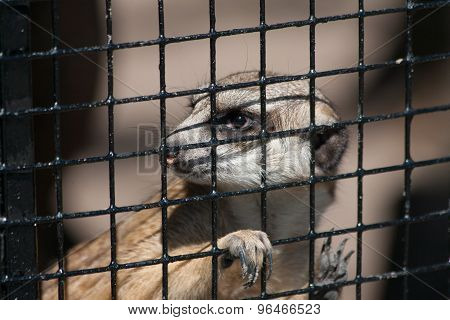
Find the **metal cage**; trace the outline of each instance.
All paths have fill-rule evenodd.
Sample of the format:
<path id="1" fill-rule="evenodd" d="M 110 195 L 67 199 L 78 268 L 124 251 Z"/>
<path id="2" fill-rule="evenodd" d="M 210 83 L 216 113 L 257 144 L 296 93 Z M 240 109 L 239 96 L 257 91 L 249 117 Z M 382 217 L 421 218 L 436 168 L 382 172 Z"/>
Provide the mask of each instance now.
<path id="1" fill-rule="evenodd" d="M 216 30 L 215 0 L 209 0 L 209 32 L 169 38 L 165 34 L 164 1 L 158 0 L 159 37 L 153 40 L 122 43 L 113 42 L 111 0 L 106 0 L 105 20 L 107 37 L 104 45 L 73 48 L 62 47 L 59 37 L 59 0 L 51 0 L 52 35 L 52 49 L 32 52 L 29 45 L 30 35 L 29 0 L 5 0 L 0 2 L 1 34 L 0 72 L 1 76 L 1 168 L 0 269 L 1 297 L 8 299 L 38 299 L 38 282 L 57 279 L 60 299 L 64 299 L 65 280 L 69 277 L 103 272 L 111 274 L 111 299 L 117 298 L 117 270 L 160 264 L 163 272 L 162 297 L 167 300 L 170 289 L 168 285 L 168 264 L 177 261 L 210 256 L 213 262 L 211 299 L 217 299 L 217 259 L 222 252 L 217 246 L 217 199 L 260 192 L 262 229 L 266 228 L 266 193 L 271 190 L 309 185 L 310 195 L 310 233 L 298 237 L 273 241 L 274 246 L 301 241 L 310 241 L 309 287 L 285 292 L 267 294 L 264 272 L 261 278 L 261 294 L 255 298 L 266 299 L 313 292 L 317 290 L 352 285 L 356 287 L 356 298 L 361 300 L 361 287 L 363 283 L 397 278 L 402 279 L 403 298 L 408 298 L 408 278 L 412 275 L 450 269 L 449 262 L 414 268 L 409 267 L 408 234 L 411 224 L 450 217 L 449 209 L 418 216 L 410 216 L 411 174 L 414 168 L 450 162 L 450 156 L 422 161 L 414 161 L 410 155 L 411 135 L 411 121 L 415 115 L 450 110 L 449 104 L 416 109 L 411 104 L 413 70 L 415 65 L 450 58 L 450 52 L 421 56 L 414 55 L 412 33 L 414 13 L 424 9 L 432 9 L 450 5 L 449 1 L 418 2 L 407 0 L 402 7 L 368 11 L 364 10 L 364 0 L 359 0 L 359 11 L 355 13 L 316 18 L 315 0 L 310 0 L 309 19 L 275 24 L 266 24 L 265 0 L 259 0 L 259 26 L 221 31 Z M 261 187 L 230 192 L 219 192 L 216 187 L 216 149 L 219 145 L 241 141 L 259 140 L 263 142 L 262 155 L 262 169 L 265 173 L 266 152 L 264 143 L 270 139 L 314 132 L 322 127 L 315 125 L 315 94 L 317 78 L 357 72 L 359 81 L 359 98 L 356 118 L 334 124 L 333 128 L 357 125 L 358 163 L 357 171 L 333 176 L 314 176 L 315 160 L 313 151 L 310 164 L 312 174 L 308 180 L 268 186 L 263 173 L 261 180 Z M 216 115 L 216 92 L 259 85 L 262 129 L 259 135 L 223 140 L 218 139 L 212 125 L 212 141 L 169 148 L 166 144 L 166 99 L 201 93 L 210 94 L 212 122 Z M 109 265 L 86 270 L 66 271 L 64 261 L 64 241 L 63 226 L 65 219 L 100 216 L 110 216 L 111 261 Z M 163 247 L 160 259 L 122 263 L 116 260 L 116 214 L 128 211 L 138 211 L 150 208 L 161 208 Z M 194 201 L 210 201 L 212 205 L 212 228 L 211 243 L 213 248 L 210 252 L 169 257 L 167 245 L 167 207 Z M 103 99 L 87 103 L 61 104 L 59 100 L 60 93 L 59 64 L 61 57 L 94 52 L 107 52 L 107 96 Z M 72 160 L 63 159 L 61 155 L 60 114 L 66 111 L 91 109 L 106 106 L 108 111 L 108 154 Z M 156 45 L 159 49 L 160 90 L 157 94 L 118 99 L 114 96 L 113 55 L 115 51 Z M 62 180 L 61 171 L 63 167 L 106 161 L 109 165 L 109 208 L 102 210 L 67 213 L 62 208 Z M 160 106 L 161 146 L 155 149 L 120 153 L 115 150 L 114 111 L 119 105 L 158 99 Z M 210 193 L 202 196 L 175 200 L 167 198 L 167 171 L 165 157 L 170 150 L 211 147 L 212 169 Z M 307 128 L 270 133 L 266 132 L 266 85 L 297 80 L 309 79 L 309 94 L 311 125 Z M 161 167 L 161 200 L 155 203 L 117 206 L 115 199 L 115 160 L 159 155 Z M 210 39 L 210 86 L 198 89 L 170 92 L 166 90 L 166 46 L 175 43 L 186 42 L 201 39 Z M 221 86 L 216 83 L 216 42 L 218 38 L 257 32 L 260 37 L 260 73 L 257 81 Z M 357 223 L 354 227 L 324 232 L 315 232 L 315 184 L 347 178 L 357 178 Z M 359 24 L 359 64 L 354 67 L 317 72 L 315 59 L 316 25 L 348 19 L 357 19 Z M 309 28 L 309 43 L 310 67 L 308 73 L 286 76 L 266 76 L 266 32 L 290 27 Z M 314 240 L 351 232 L 357 233 L 356 268 L 356 278 L 321 286 L 315 285 Z M 365 47 L 364 28 L 365 18 L 389 13 L 406 13 L 406 50 L 403 59 L 375 64 L 366 64 L 364 60 Z M 394 171 L 404 171 L 403 216 L 398 219 L 372 224 L 363 224 L 363 177 Z M 365 123 L 404 118 L 404 141 L 405 155 L 403 164 L 367 170 L 363 168 L 363 140 Z M 369 276 L 362 276 L 362 236 L 365 231 L 400 225 L 404 233 L 402 270 Z M 404 79 L 405 91 L 403 111 L 385 115 L 367 116 L 364 111 L 364 76 L 367 71 L 390 68 L 403 65 L 405 69 Z M 58 259 L 59 270 L 55 273 L 38 273 L 36 261 L 36 227 L 45 224 L 57 226 Z M 53 68 L 53 105 L 33 106 L 31 84 L 31 60 L 51 57 Z M 35 162 L 33 156 L 34 140 L 32 130 L 34 115 L 53 114 L 55 158 L 48 162 Z M 34 173 L 43 169 L 52 169 L 55 179 L 57 215 L 35 216 Z"/>

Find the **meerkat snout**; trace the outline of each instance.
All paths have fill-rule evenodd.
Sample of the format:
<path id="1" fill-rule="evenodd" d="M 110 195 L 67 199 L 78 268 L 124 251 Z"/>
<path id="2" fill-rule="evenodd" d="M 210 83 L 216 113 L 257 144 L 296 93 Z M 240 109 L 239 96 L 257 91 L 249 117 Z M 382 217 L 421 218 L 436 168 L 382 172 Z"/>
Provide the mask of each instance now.
<path id="1" fill-rule="evenodd" d="M 273 184 L 309 178 L 311 147 L 316 152 L 316 174 L 321 175 L 334 174 L 347 144 L 347 137 L 345 129 L 327 128 L 339 121 L 339 117 L 331 106 L 329 101 L 317 89 L 316 94 L 315 123 L 323 128 L 314 132 L 312 137 L 306 132 L 295 135 L 272 138 L 266 143 L 266 163 L 267 181 Z M 257 136 L 261 133 L 260 90 L 259 86 L 239 89 L 216 92 L 216 103 L 217 115 L 215 121 L 217 139 L 239 138 L 245 136 Z M 305 128 L 310 125 L 309 85 L 307 80 L 289 82 L 267 85 L 266 90 L 266 127 L 269 132 L 274 132 Z M 261 142 L 258 138 L 253 140 L 222 144 L 217 147 L 217 178 L 220 183 L 249 187 L 258 186 L 261 180 Z M 207 142 L 211 139 L 210 99 L 208 93 L 194 96 L 192 103 L 193 111 L 168 137 L 167 142 L 169 146 L 173 146 Z M 210 182 L 211 149 L 207 147 L 180 151 L 175 158 L 171 155 L 166 161 L 176 173 L 193 182 L 206 184 Z M 217 83 L 221 85 L 258 80 L 258 72 L 245 72 L 228 76 Z"/>
<path id="2" fill-rule="evenodd" d="M 177 152 L 168 152 L 166 155 L 166 164 L 169 166 L 173 165 L 175 162 L 177 158 Z"/>

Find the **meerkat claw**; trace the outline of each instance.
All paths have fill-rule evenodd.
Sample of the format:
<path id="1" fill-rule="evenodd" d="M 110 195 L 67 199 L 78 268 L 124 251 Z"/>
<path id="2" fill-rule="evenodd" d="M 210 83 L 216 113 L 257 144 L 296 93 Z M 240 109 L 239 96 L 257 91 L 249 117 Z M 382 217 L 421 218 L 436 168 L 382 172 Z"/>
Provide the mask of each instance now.
<path id="1" fill-rule="evenodd" d="M 273 268 L 273 260 L 272 251 L 270 250 L 267 255 L 267 265 L 269 269 L 267 275 L 267 280 L 269 280 L 272 274 Z"/>
<path id="2" fill-rule="evenodd" d="M 248 288 L 254 285 L 258 276 L 258 271 L 259 267 L 257 263 L 250 259 L 246 259 L 247 267 L 249 271 L 246 275 L 243 276 L 243 278 L 247 278 L 247 282 L 244 285 L 245 288 Z M 257 255 L 257 250 L 255 246 L 255 258 Z"/>
<path id="3" fill-rule="evenodd" d="M 241 250 L 239 252 L 239 256 L 240 260 L 242 275 L 244 279 L 246 277 L 248 272 L 248 268 L 245 257 L 245 253 Z"/>
<path id="4" fill-rule="evenodd" d="M 263 261 L 267 262 L 268 271 L 267 278 L 269 277 L 272 272 L 273 257 L 272 256 L 272 246 L 266 234 L 260 231 L 246 230 L 242 230 L 231 233 L 220 240 L 220 247 L 228 250 L 228 256 L 224 256 L 224 260 L 232 258 L 236 259 L 239 258 L 241 266 L 241 275 L 244 280 L 244 288 L 248 288 L 254 285 L 259 275 L 261 269 L 263 265 Z M 227 266 L 225 268 L 231 265 L 231 263 L 222 263 L 222 266 Z"/>
<path id="5" fill-rule="evenodd" d="M 354 251 L 352 250 L 344 256 L 343 253 L 348 239 L 343 239 L 338 246 L 336 252 L 331 246 L 332 242 L 331 237 L 328 237 L 323 244 L 319 260 L 319 271 L 316 284 L 319 285 L 326 285 L 338 281 L 345 281 L 347 277 L 348 262 Z M 333 300 L 338 299 L 341 289 L 342 288 L 333 288 L 329 290 L 319 290 L 314 294 L 317 299 Z"/>

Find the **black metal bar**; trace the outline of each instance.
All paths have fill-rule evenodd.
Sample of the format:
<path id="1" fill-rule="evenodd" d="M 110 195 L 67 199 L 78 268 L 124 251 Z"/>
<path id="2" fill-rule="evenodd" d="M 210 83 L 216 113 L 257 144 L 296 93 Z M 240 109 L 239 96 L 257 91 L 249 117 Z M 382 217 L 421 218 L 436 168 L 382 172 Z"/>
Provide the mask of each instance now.
<path id="1" fill-rule="evenodd" d="M 111 214 L 111 212 L 119 213 L 128 212 L 137 212 L 148 209 L 157 208 L 164 206 L 171 206 L 201 201 L 208 201 L 212 199 L 220 199 L 228 197 L 237 196 L 255 193 L 261 193 L 264 189 L 260 187 L 256 188 L 244 189 L 238 191 L 228 192 L 218 192 L 212 194 L 175 199 L 151 203 L 126 206 L 121 207 L 117 206 L 113 209 L 98 210 L 69 213 L 64 214 L 64 219 L 74 219 L 86 217 L 91 217 Z M 403 164 L 401 165 L 396 165 L 346 173 L 330 176 L 322 176 L 316 177 L 316 183 L 326 182 L 352 178 L 362 175 L 366 176 L 371 175 L 397 171 L 404 170 L 406 166 Z M 0 221 L 0 227 L 4 228 L 9 226 L 30 225 L 35 225 L 53 223 L 57 221 L 56 217 L 51 215 L 49 216 L 42 216 L 31 218 L 25 218 L 21 219 Z M 309 185 L 310 180 L 308 180 L 268 185 L 265 190 L 270 191 L 280 189 L 284 189 Z M 416 168 L 450 162 L 450 156 L 427 160 L 417 161 L 413 164 Z"/>
<path id="2" fill-rule="evenodd" d="M 413 17 L 411 9 L 413 5 L 413 0 L 406 0 L 406 5 L 407 9 L 406 14 L 406 52 L 405 59 L 406 63 L 405 68 L 405 106 L 404 110 L 408 113 L 404 119 L 405 123 L 404 124 L 405 131 L 404 135 L 404 164 L 405 162 L 404 179 L 403 206 L 403 217 L 407 220 L 410 216 L 411 181 L 411 176 L 413 168 L 413 161 L 410 154 L 411 132 L 411 124 L 413 116 L 409 112 L 412 108 L 411 100 L 412 96 L 412 84 L 413 64 L 411 60 L 413 56 L 412 45 L 412 35 Z M 403 270 L 408 270 L 409 258 L 409 237 L 410 229 L 409 224 L 405 224 L 403 238 Z M 403 279 L 403 299 L 408 299 L 408 272 Z"/>
<path id="3" fill-rule="evenodd" d="M 365 13 L 364 8 L 364 0 L 359 0 L 359 21 L 358 19 L 359 28 L 358 32 L 359 42 L 358 62 L 360 67 L 364 65 L 364 17 Z M 363 226 L 363 175 L 357 175 L 357 226 Z M 358 76 L 359 81 L 358 102 L 358 108 L 357 115 L 358 119 L 362 119 L 364 116 L 364 70 L 360 70 Z M 363 169 L 364 126 L 364 122 L 358 122 L 358 171 Z M 357 232 L 356 268 L 356 279 L 360 278 L 362 274 L 362 230 Z M 357 300 L 361 300 L 361 283 L 357 283 L 355 287 L 355 295 Z"/>
<path id="4" fill-rule="evenodd" d="M 430 266 L 422 267 L 415 268 L 408 271 L 388 272 L 380 274 L 363 277 L 359 278 L 359 280 L 356 279 L 347 281 L 337 281 L 333 283 L 326 285 L 317 285 L 316 289 L 327 290 L 351 285 L 355 285 L 359 283 L 367 283 L 386 280 L 399 278 L 408 275 L 414 275 L 426 273 L 435 272 L 441 270 L 450 270 L 450 263 L 442 263 Z M 310 287 L 305 289 L 293 290 L 275 293 L 268 295 L 267 299 L 274 299 L 296 295 L 301 294 L 310 293 L 312 289 Z M 248 300 L 260 299 L 259 297 L 248 298 Z M 445 293 L 441 293 L 445 296 Z"/>
<path id="5" fill-rule="evenodd" d="M 196 40 L 209 39 L 212 35 L 209 33 L 205 33 L 175 37 L 167 37 L 150 40 L 120 43 L 113 44 L 110 46 L 106 45 L 75 48 L 67 48 L 56 51 L 52 49 L 45 51 L 38 51 L 26 53 L 21 53 L 7 54 L 0 57 L 0 61 L 12 60 L 39 59 L 55 56 L 75 55 L 80 53 L 103 52 L 109 49 L 115 50 L 119 50 L 159 45 L 162 43 L 168 44 L 184 42 Z M 215 36 L 216 38 L 232 36 L 241 34 L 260 33 L 262 28 L 258 27 L 241 28 L 221 31 L 216 31 Z M 310 19 L 306 19 L 268 25 L 264 29 L 268 31 L 273 30 L 278 30 L 288 28 L 308 26 L 311 22 Z M 320 17 L 316 18 L 316 24 L 322 24 L 330 22 L 357 19 L 360 13 L 345 14 L 332 16 Z M 436 8 L 450 5 L 449 0 L 442 0 L 440 1 L 420 2 L 413 4 L 412 11 Z M 399 7 L 395 8 L 388 8 L 370 11 L 366 11 L 365 16 L 369 17 L 374 16 L 399 13 L 408 11 L 406 7 Z"/>
<path id="6" fill-rule="evenodd" d="M 108 158 L 109 172 L 109 188 L 110 208 L 114 209 L 116 205 L 115 200 L 115 169 L 114 156 L 115 152 L 114 125 L 114 94 L 113 90 L 114 86 L 113 63 L 113 49 L 107 49 L 107 90 L 108 112 L 108 145 L 109 153 L 112 157 Z M 111 278 L 111 299 L 117 299 L 117 244 L 116 237 L 117 233 L 116 228 L 116 213 L 111 210 L 110 217 L 110 232 Z M 105 0 L 106 16 L 106 33 L 108 46 L 113 43 L 112 26 L 112 5 L 111 0 Z"/>
<path id="7" fill-rule="evenodd" d="M 302 236 L 274 241 L 271 243 L 275 246 L 313 239 L 318 239 L 356 232 L 360 229 L 368 230 L 372 230 L 396 226 L 401 226 L 407 223 L 418 223 L 442 219 L 444 217 L 450 217 L 450 209 L 438 211 L 419 216 L 412 217 L 408 220 L 401 219 L 393 220 L 372 224 L 368 224 L 361 228 L 355 227 L 318 233 L 314 235 L 309 234 Z M 12 278 L 4 278 L 0 279 L 0 284 L 18 282 L 24 282 L 41 280 L 42 281 L 54 279 L 61 277 L 71 277 L 86 274 L 90 274 L 104 272 L 110 272 L 111 266 L 70 271 L 66 271 L 64 275 L 58 272 L 54 273 L 42 273 L 25 276 L 19 276 Z M 135 268 L 159 264 L 163 263 L 164 259 L 161 258 L 128 263 L 118 264 L 118 269 L 126 269 Z M 211 256 L 215 253 L 209 252 L 198 253 L 173 256 L 166 261 L 171 262 L 183 261 L 202 258 Z M 317 290 L 317 288 L 311 288 L 311 290 Z M 414 273 L 411 269 L 407 271 Z"/>
<path id="8" fill-rule="evenodd" d="M 1 230 L 1 253 L 0 270 L 2 278 L 32 275 L 37 273 L 36 248 L 36 227 L 32 225 L 26 226 L 12 226 Z M 0 208 L 2 221 L 28 219 L 36 218 L 34 195 L 34 170 L 31 168 L 20 172 L 4 172 L 1 177 L 2 204 Z M 2 108 L 12 112 L 25 109 L 32 104 L 31 69 L 31 61 L 12 61 L 1 63 L 0 68 L 0 99 Z M 2 165 L 18 165 L 22 163 L 30 163 L 34 162 L 33 123 L 33 118 L 23 118 L 21 119 L 2 119 L 1 126 L 1 159 Z M 1 52 L 29 52 L 30 38 L 30 26 L 27 17 L 29 13 L 29 1 L 17 1 L 12 4 L 0 2 L 0 46 Z M 0 286 L 0 295 L 1 299 L 36 299 L 38 295 L 38 283 L 33 281 L 28 283 L 11 283 Z"/>
<path id="9" fill-rule="evenodd" d="M 309 79 L 309 94 L 310 112 L 309 110 L 310 118 L 309 132 L 310 144 L 310 163 L 309 206 L 310 210 L 309 214 L 310 220 L 310 228 L 309 233 L 314 236 L 315 232 L 315 181 L 316 183 L 315 174 L 315 151 L 313 147 L 313 137 L 316 129 L 315 118 L 315 102 L 316 98 L 315 83 L 316 66 L 315 63 L 315 37 L 316 31 L 315 0 L 309 0 L 310 12 L 309 38 L 310 68 L 309 73 L 311 76 Z M 314 287 L 315 283 L 315 242 L 312 238 L 309 243 L 309 288 Z M 309 297 L 311 299 L 315 298 L 313 292 L 310 292 Z"/>
<path id="10" fill-rule="evenodd" d="M 210 87 L 212 90 L 210 93 L 210 118 L 211 124 L 210 128 L 211 132 L 211 143 L 212 143 L 210 152 L 211 158 L 211 183 L 210 194 L 216 194 L 217 190 L 217 146 L 215 143 L 217 142 L 216 129 L 216 93 L 214 89 L 216 86 L 216 38 L 214 35 L 216 31 L 216 23 L 215 0 L 209 0 L 209 7 L 210 31 L 211 36 L 210 41 Z M 212 199 L 211 204 L 211 219 L 212 235 L 211 242 L 213 255 L 212 256 L 212 268 L 211 299 L 217 299 L 218 285 L 218 259 L 217 252 L 218 254 L 217 239 L 218 235 L 217 228 L 218 206 L 217 199 Z"/>
<path id="11" fill-rule="evenodd" d="M 64 252 L 64 236 L 63 213 L 62 184 L 62 167 L 53 167 L 53 173 L 55 181 L 56 202 L 57 214 L 56 212 L 57 222 L 57 240 L 58 244 L 57 248 L 58 272 L 64 274 L 65 265 Z M 54 50 L 58 50 L 60 45 L 60 34 L 59 30 L 60 20 L 60 6 L 59 1 L 53 0 L 51 2 L 52 6 L 51 10 L 52 24 L 52 43 Z M 58 108 L 60 99 L 60 67 L 58 57 L 52 57 L 53 91 L 53 103 L 55 108 Z M 55 113 L 53 118 L 54 132 L 55 161 L 59 161 L 62 157 L 61 150 L 61 113 Z M 58 299 L 63 300 L 65 297 L 65 278 L 63 277 L 58 278 Z"/>
<path id="12" fill-rule="evenodd" d="M 267 153 L 267 140 L 266 107 L 266 84 L 264 83 L 266 76 L 266 32 L 264 27 L 266 24 L 265 0 L 260 0 L 260 25 L 261 29 L 260 34 L 260 71 L 259 75 L 261 83 L 260 86 L 260 113 L 261 129 L 260 133 L 261 139 L 261 186 L 263 190 L 261 192 L 261 230 L 265 232 L 267 231 L 267 193 L 266 189 L 267 169 L 266 161 Z M 264 260 L 261 272 L 261 290 L 260 295 L 263 300 L 267 295 L 266 288 L 267 284 L 266 281 L 266 264 Z"/>
<path id="13" fill-rule="evenodd" d="M 273 84 L 308 79 L 312 77 L 316 78 L 355 73 L 360 72 L 362 69 L 366 71 L 381 70 L 401 66 L 406 64 L 405 60 L 392 60 L 381 63 L 338 69 L 316 72 L 313 76 L 309 73 L 303 74 L 266 77 L 265 84 Z M 197 89 L 184 90 L 171 92 L 166 91 L 164 95 L 156 94 L 117 99 L 113 101 L 116 105 L 128 104 L 136 102 L 141 102 L 164 99 L 186 96 L 190 96 L 196 94 L 227 91 L 237 89 L 258 86 L 261 84 L 261 80 L 252 81 L 226 85 L 218 85 L 213 89 L 208 87 Z M 0 118 L 9 117 L 21 117 L 30 115 L 72 111 L 79 110 L 84 110 L 106 106 L 111 102 L 106 99 L 85 103 L 61 105 L 56 109 L 52 106 L 45 106 L 29 108 L 24 110 L 12 112 L 4 110 L 0 115 Z M 444 60 L 450 58 L 450 52 L 435 54 L 424 56 L 415 56 L 412 62 L 416 65 L 422 63 Z"/>
<path id="14" fill-rule="evenodd" d="M 166 100 L 164 97 L 166 93 L 165 66 L 165 43 L 161 42 L 159 46 L 159 52 L 160 92 L 162 98 L 160 101 L 160 125 L 161 135 L 160 133 L 161 141 L 160 152 L 161 174 L 161 199 L 162 229 L 162 257 L 163 261 L 162 266 L 162 299 L 167 300 L 169 292 L 168 283 L 168 265 L 169 261 L 167 231 L 167 205 L 168 201 L 167 196 L 167 169 L 166 156 L 167 152 L 166 137 Z M 165 39 L 164 20 L 164 5 L 163 0 L 158 0 L 159 37 L 161 39 Z"/>
<path id="15" fill-rule="evenodd" d="M 32 168 L 36 170 L 57 167 L 62 167 L 101 162 L 111 159 L 119 160 L 145 156 L 159 154 L 159 149 L 150 149 L 141 151 L 117 153 L 113 155 L 108 154 L 103 156 L 97 156 L 71 160 L 65 160 L 61 159 L 57 161 L 41 162 L 36 162 L 33 164 L 25 164 L 0 167 L 0 172 L 17 172 L 27 170 Z M 365 116 L 360 119 L 353 120 L 349 120 L 338 122 L 330 126 L 316 126 L 317 130 L 328 128 L 341 128 L 356 125 L 361 122 L 368 123 L 402 118 L 409 113 L 413 115 L 424 114 L 428 114 L 438 112 L 444 112 L 450 110 L 450 104 L 443 104 L 426 108 L 414 109 L 408 112 L 399 112 L 373 116 Z M 268 139 L 287 137 L 309 132 L 311 128 L 307 127 L 305 128 L 295 129 L 265 133 Z M 260 139 L 260 135 L 250 135 L 236 138 L 224 139 L 218 139 L 216 144 L 220 145 L 245 141 L 254 141 Z M 175 151 L 209 147 L 213 144 L 209 141 L 204 143 L 199 143 L 167 147 L 168 150 Z"/>

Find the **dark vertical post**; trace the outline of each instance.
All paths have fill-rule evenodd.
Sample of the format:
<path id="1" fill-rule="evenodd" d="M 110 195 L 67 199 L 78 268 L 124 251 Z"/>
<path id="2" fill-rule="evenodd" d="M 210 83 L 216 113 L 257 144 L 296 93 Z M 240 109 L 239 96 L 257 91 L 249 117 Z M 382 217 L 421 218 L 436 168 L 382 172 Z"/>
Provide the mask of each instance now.
<path id="1" fill-rule="evenodd" d="M 60 166 L 54 167 L 54 173 L 56 197 L 57 217 L 57 236 L 58 248 L 57 252 L 58 258 L 58 272 L 64 274 L 65 267 L 64 254 L 64 236 L 63 213 L 62 184 L 62 170 Z M 59 109 L 60 93 L 60 66 L 58 57 L 52 57 L 53 89 L 53 107 L 56 112 L 53 119 L 54 123 L 54 134 L 55 156 L 55 161 L 57 162 L 61 160 L 61 118 L 60 113 L 56 111 Z M 58 50 L 60 46 L 60 42 L 59 21 L 60 23 L 59 8 L 60 4 L 58 0 L 52 0 L 51 16 L 52 18 L 52 43 L 54 50 Z M 63 300 L 65 297 L 65 277 L 58 277 L 58 299 Z"/>
<path id="2" fill-rule="evenodd" d="M 264 190 L 261 193 L 261 230 L 265 232 L 267 231 L 267 200 L 266 181 L 266 163 L 267 149 L 266 145 L 267 141 L 266 108 L 266 33 L 265 0 L 260 0 L 260 60 L 260 100 L 261 138 L 261 186 Z M 261 272 L 261 298 L 266 297 L 266 267 L 264 262 Z"/>
<path id="3" fill-rule="evenodd" d="M 36 253 L 36 228 L 32 226 L 12 226 L 0 231 L 2 238 L 0 252 L 2 277 L 9 277 L 33 274 L 37 272 Z M 34 171 L 30 169 L 17 172 L 3 173 L 1 184 L 2 193 L 1 220 L 17 220 L 35 217 L 34 184 Z M 7 118 L 3 117 L 1 123 L 1 154 L 2 166 L 15 166 L 32 163 L 34 159 L 33 126 L 32 117 Z M 3 112 L 14 112 L 30 108 L 32 104 L 31 69 L 31 61 L 20 61 L 3 62 L 0 66 L 1 105 Z M 29 14 L 29 1 L 25 1 L 0 2 L 0 49 L 3 54 L 23 53 L 29 50 L 30 31 Z M 36 281 L 26 283 L 11 283 L 3 286 L 1 292 L 1 299 L 36 299 L 38 295 L 38 285 Z"/>
<path id="4" fill-rule="evenodd" d="M 113 50 L 110 46 L 113 44 L 112 35 L 112 5 L 111 0 L 105 0 L 106 16 L 106 21 L 107 43 L 108 47 L 107 52 L 107 87 L 108 95 L 107 99 L 108 105 L 108 125 L 109 175 L 110 221 L 110 239 L 111 251 L 110 249 L 111 259 L 110 265 L 111 271 L 111 299 L 115 300 L 117 297 L 117 267 L 116 254 L 117 250 L 116 237 L 116 213 L 114 210 L 116 209 L 115 196 L 115 166 L 114 159 L 115 155 L 114 120 L 114 107 L 115 101 L 113 91 L 114 84 L 113 67 Z"/>
<path id="5" fill-rule="evenodd" d="M 164 5 L 163 0 L 158 0 L 159 33 L 159 52 L 160 92 L 160 126 L 161 132 L 160 136 L 161 140 L 160 152 L 161 174 L 161 191 L 162 237 L 162 256 L 163 260 L 162 265 L 162 298 L 166 301 L 168 298 L 168 267 L 169 259 L 168 250 L 167 227 L 167 169 L 166 156 L 167 152 L 166 137 L 166 90 L 165 67 L 165 48 L 166 44 L 165 41 L 164 14 Z"/>
<path id="6" fill-rule="evenodd" d="M 315 34 L 316 28 L 315 5 L 315 0 L 310 0 L 309 4 L 310 6 L 310 26 L 309 28 L 310 32 L 309 36 L 310 50 L 309 92 L 310 112 L 310 124 L 309 128 L 310 144 L 310 195 L 309 199 L 310 213 L 310 235 L 315 236 L 315 151 L 313 147 L 313 139 L 316 128 L 315 127 L 315 82 L 316 78 L 315 53 Z M 315 249 L 314 247 L 315 243 L 314 238 L 311 238 L 309 252 L 309 283 L 310 287 L 314 285 L 315 273 Z M 313 292 L 310 292 L 309 297 L 314 298 Z"/>
<path id="7" fill-rule="evenodd" d="M 211 125 L 211 184 L 211 188 L 210 192 L 213 196 L 217 191 L 217 170 L 216 166 L 217 162 L 217 152 L 216 121 L 216 94 L 215 90 L 216 84 L 216 34 L 215 26 L 216 22 L 215 9 L 215 0 L 210 0 L 209 3 L 210 31 L 210 90 L 211 88 L 210 97 L 210 103 L 211 107 L 210 111 Z M 217 227 L 218 205 L 217 199 L 213 199 L 211 202 L 212 210 L 211 214 L 212 216 L 212 249 L 213 253 L 212 258 L 212 272 L 211 295 L 211 299 L 217 299 L 217 283 L 218 279 L 217 252 Z"/>
<path id="8" fill-rule="evenodd" d="M 364 17 L 365 13 L 364 8 L 364 0 L 359 0 L 359 15 L 358 19 L 359 25 L 359 41 L 358 64 L 360 70 L 358 74 L 359 83 L 358 102 L 358 109 L 357 113 L 358 121 L 358 160 L 357 193 L 357 228 L 363 228 L 363 218 L 362 214 L 363 210 L 363 153 L 364 131 L 364 124 L 363 120 L 364 114 L 364 41 Z M 362 229 L 358 229 L 357 236 L 356 265 L 356 277 L 358 281 L 361 278 L 362 270 Z M 361 282 L 356 282 L 356 299 L 361 300 Z"/>
<path id="9" fill-rule="evenodd" d="M 413 117 L 410 113 L 412 110 L 412 85 L 413 63 L 412 40 L 413 14 L 413 0 L 406 0 L 407 11 L 406 12 L 406 34 L 405 81 L 405 115 L 404 160 L 405 167 L 404 174 L 403 211 L 403 219 L 407 220 L 404 226 L 403 243 L 403 270 L 407 272 L 409 261 L 409 241 L 410 225 L 407 221 L 410 219 L 411 175 L 413 167 L 413 163 L 410 152 L 410 144 L 411 122 Z M 403 299 L 408 299 L 408 275 L 405 275 L 403 279 Z"/>

